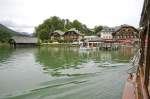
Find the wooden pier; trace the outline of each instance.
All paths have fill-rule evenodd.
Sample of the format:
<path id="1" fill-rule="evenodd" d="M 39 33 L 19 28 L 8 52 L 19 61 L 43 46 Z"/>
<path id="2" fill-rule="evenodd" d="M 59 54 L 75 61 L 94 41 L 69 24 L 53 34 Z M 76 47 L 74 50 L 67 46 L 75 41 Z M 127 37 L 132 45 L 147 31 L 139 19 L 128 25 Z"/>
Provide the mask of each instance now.
<path id="1" fill-rule="evenodd" d="M 88 48 L 92 48 L 90 49 L 95 48 L 101 50 L 118 50 L 120 48 L 120 44 L 115 42 L 116 41 L 108 41 L 104 40 L 106 41 L 88 41 L 80 43 L 80 46 Z"/>

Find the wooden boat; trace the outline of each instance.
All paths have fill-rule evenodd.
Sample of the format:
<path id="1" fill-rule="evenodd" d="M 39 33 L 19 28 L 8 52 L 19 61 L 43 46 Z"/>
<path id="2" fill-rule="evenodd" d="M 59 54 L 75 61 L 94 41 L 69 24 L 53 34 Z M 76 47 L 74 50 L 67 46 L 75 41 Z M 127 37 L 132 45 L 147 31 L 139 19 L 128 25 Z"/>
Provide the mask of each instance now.
<path id="1" fill-rule="evenodd" d="M 140 35 L 140 54 L 138 62 L 138 64 L 136 65 L 133 64 L 133 67 L 137 68 L 135 72 L 130 72 L 128 76 L 128 78 L 126 82 L 124 90 L 122 99 L 150 99 L 150 0 L 144 0 L 143 10 L 142 11 L 140 23 L 140 27 L 141 29 L 139 33 Z"/>

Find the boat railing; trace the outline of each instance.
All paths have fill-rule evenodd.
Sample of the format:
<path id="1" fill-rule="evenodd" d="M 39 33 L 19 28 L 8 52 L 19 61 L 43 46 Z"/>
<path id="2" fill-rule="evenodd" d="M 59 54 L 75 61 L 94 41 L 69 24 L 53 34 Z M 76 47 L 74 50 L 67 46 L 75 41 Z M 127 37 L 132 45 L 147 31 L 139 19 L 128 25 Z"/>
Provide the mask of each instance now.
<path id="1" fill-rule="evenodd" d="M 138 69 L 139 65 L 140 55 L 141 57 L 140 48 L 136 53 L 131 59 L 129 62 L 129 66 L 130 66 L 132 67 L 128 69 L 127 72 L 127 73 L 131 74 L 132 73 L 136 73 Z"/>

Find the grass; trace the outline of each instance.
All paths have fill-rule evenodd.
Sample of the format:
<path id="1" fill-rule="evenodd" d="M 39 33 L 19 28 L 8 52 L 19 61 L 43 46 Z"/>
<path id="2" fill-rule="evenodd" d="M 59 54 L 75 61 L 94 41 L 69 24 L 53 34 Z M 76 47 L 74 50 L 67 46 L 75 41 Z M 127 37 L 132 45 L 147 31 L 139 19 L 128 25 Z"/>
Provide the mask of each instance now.
<path id="1" fill-rule="evenodd" d="M 7 43 L 1 43 L 0 41 L 0 47 L 9 47 L 9 44 Z"/>

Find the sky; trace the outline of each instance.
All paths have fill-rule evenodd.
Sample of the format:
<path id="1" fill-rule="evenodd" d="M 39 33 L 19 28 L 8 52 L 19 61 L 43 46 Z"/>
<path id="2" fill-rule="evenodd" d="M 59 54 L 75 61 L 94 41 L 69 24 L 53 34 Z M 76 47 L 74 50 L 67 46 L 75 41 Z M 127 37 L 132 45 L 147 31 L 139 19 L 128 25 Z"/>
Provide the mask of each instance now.
<path id="1" fill-rule="evenodd" d="M 26 32 L 33 33 L 34 31 L 34 27 L 39 25 L 40 24 L 46 19 L 52 16 L 57 16 L 63 19 L 69 19 L 72 21 L 76 19 L 80 21 L 82 23 L 87 25 L 87 27 L 92 28 L 97 25 L 104 25 L 112 27 L 117 26 L 124 24 L 133 25 L 131 26 L 137 27 L 139 26 L 139 22 L 141 14 L 143 3 L 144 0 L 0 0 L 0 23 L 16 31 L 21 32 Z"/>

